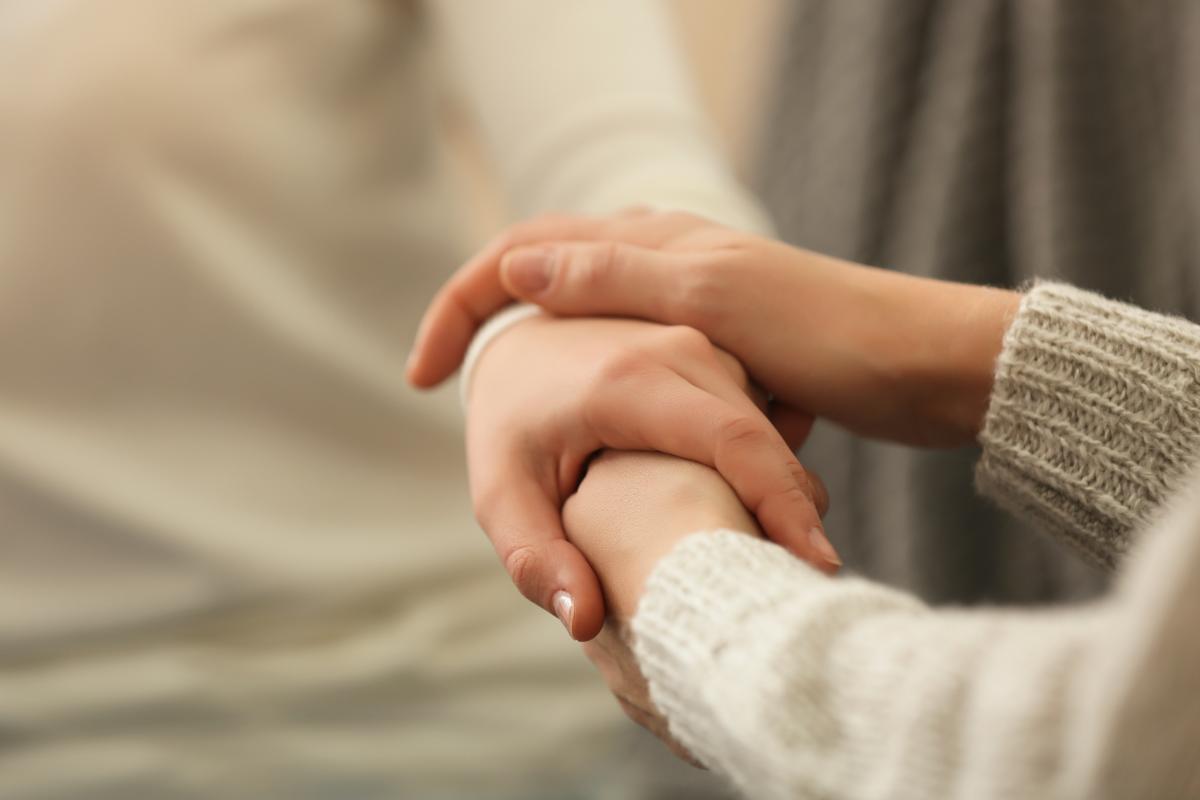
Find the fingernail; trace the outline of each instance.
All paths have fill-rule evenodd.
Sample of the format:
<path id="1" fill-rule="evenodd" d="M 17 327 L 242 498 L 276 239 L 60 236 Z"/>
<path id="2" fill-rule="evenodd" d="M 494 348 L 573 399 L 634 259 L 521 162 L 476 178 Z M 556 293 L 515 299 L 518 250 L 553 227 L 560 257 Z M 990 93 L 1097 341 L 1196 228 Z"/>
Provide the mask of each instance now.
<path id="1" fill-rule="evenodd" d="M 505 270 L 511 283 L 520 291 L 529 294 L 536 294 L 546 289 L 550 285 L 552 268 L 552 251 L 546 248 L 527 248 L 509 253 L 505 258 Z"/>
<path id="2" fill-rule="evenodd" d="M 824 533 L 820 527 L 813 527 L 809 532 L 809 539 L 813 548 L 820 557 L 825 561 L 835 567 L 842 567 L 842 561 Z"/>
<path id="3" fill-rule="evenodd" d="M 556 614 L 568 632 L 571 634 L 574 610 L 574 602 L 572 596 L 565 591 L 559 590 L 553 596 L 552 601 L 552 605 Z"/>

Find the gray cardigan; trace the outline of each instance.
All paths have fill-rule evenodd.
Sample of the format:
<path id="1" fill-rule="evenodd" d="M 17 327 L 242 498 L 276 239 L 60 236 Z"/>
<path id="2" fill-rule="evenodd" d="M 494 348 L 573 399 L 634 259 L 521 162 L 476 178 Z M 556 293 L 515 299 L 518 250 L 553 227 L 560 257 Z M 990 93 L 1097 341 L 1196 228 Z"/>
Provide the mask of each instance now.
<path id="1" fill-rule="evenodd" d="M 816 251 L 930 277 L 1012 287 L 1037 277 L 1063 281 L 1152 309 L 1200 320 L 1200 38 L 1200 4 L 1155 0 L 901 0 L 793 0 L 778 73 L 778 87 L 763 160 L 763 193 L 783 238 Z M 834 499 L 827 526 L 847 565 L 935 602 L 1034 602 L 1094 595 L 1107 579 L 1056 543 L 974 496 L 969 475 L 975 451 L 918 451 L 862 440 L 820 424 L 801 457 L 824 478 Z"/>

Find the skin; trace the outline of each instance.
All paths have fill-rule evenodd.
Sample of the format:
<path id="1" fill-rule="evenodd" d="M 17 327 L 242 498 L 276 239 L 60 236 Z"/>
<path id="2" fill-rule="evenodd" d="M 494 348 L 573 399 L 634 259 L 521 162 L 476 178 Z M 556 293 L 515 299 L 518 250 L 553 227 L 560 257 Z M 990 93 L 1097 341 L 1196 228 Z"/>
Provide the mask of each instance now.
<path id="1" fill-rule="evenodd" d="M 720 475 L 706 466 L 655 453 L 606 452 L 592 463 L 585 479 L 563 509 L 567 535 L 595 568 L 608 601 L 609 619 L 602 634 L 583 647 L 628 717 L 660 737 L 678 756 L 698 765 L 690 753 L 671 736 L 665 717 L 655 706 L 629 643 L 630 624 L 653 567 L 685 537 L 695 532 L 721 528 L 761 536 L 758 526 Z"/>
<path id="2" fill-rule="evenodd" d="M 773 539 L 822 569 L 834 571 L 840 562 L 818 528 L 827 503 L 823 488 L 804 471 L 789 445 L 750 396 L 745 370 L 693 329 L 631 320 L 533 318 L 518 324 L 491 343 L 478 362 L 468 400 L 467 455 L 475 512 L 517 586 L 528 598 L 559 617 L 573 637 L 585 641 L 599 633 L 605 614 L 602 592 L 588 561 L 563 535 L 560 518 L 562 504 L 575 489 L 587 458 L 604 448 L 666 452 L 715 467 Z"/>
<path id="3" fill-rule="evenodd" d="M 476 322 L 513 299 L 527 300 L 563 316 L 623 316 L 695 328 L 739 360 L 790 415 L 803 412 L 825 417 L 863 436 L 920 446 L 949 447 L 969 444 L 976 437 L 990 396 L 993 366 L 1020 296 L 1014 292 L 914 277 L 834 259 L 719 226 L 692 215 L 636 212 L 616 219 L 547 217 L 515 227 L 461 270 L 430 306 L 410 362 L 409 376 L 417 385 L 442 379 L 455 369 Z"/>
<path id="4" fill-rule="evenodd" d="M 991 391 L 994 365 L 1021 297 L 1014 292 L 916 278 L 837 260 L 727 229 L 686 214 L 635 213 L 608 219 L 549 217 L 516 226 L 464 267 L 431 305 L 409 365 L 409 378 L 417 385 L 433 385 L 454 370 L 477 324 L 512 299 L 527 299 L 560 316 L 619 316 L 693 328 L 736 357 L 775 398 L 771 419 L 780 430 L 806 431 L 812 414 L 826 417 L 862 435 L 919 446 L 946 447 L 967 444 L 979 436 Z M 654 564 L 688 533 L 721 527 L 755 533 L 759 530 L 721 476 L 702 466 L 644 452 L 598 458 L 563 510 L 568 539 L 595 570 L 612 614 L 603 635 L 585 648 L 629 716 L 661 736 L 681 757 L 691 758 L 672 738 L 630 651 L 625 633 Z"/>
<path id="5" fill-rule="evenodd" d="M 565 328 L 571 337 L 556 332 L 570 322 L 529 321 L 503 334 L 481 357 L 474 386 L 487 385 L 488 404 L 471 404 L 468 451 L 476 513 L 522 593 L 546 609 L 556 608 L 573 637 L 585 640 L 598 633 L 604 610 L 594 575 L 576 549 L 564 543 L 558 512 L 588 455 L 604 447 L 665 452 L 716 467 L 756 516 L 766 534 L 814 563 L 841 564 L 820 528 L 812 482 L 780 441 L 802 435 L 816 414 L 865 436 L 920 446 L 960 446 L 975 440 L 990 396 L 993 366 L 1020 295 L 1008 291 L 923 279 L 841 261 L 719 226 L 690 214 L 637 211 L 610 218 L 545 217 L 515 226 L 469 262 L 442 288 L 427 312 L 407 369 L 414 385 L 431 386 L 453 373 L 479 323 L 513 299 L 529 300 L 560 317 L 623 317 L 672 326 L 670 335 L 643 339 L 621 327 Z M 733 355 L 773 398 L 769 424 L 717 375 L 712 345 Z M 592 325 L 632 325 L 614 320 L 592 320 Z"/>

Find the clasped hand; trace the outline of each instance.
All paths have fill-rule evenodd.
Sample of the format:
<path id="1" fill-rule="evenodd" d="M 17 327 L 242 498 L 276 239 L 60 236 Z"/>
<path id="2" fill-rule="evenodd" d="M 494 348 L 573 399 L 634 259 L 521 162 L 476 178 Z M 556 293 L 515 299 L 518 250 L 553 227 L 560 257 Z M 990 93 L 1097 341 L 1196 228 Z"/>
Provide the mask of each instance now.
<path id="1" fill-rule="evenodd" d="M 818 522 L 825 505 L 824 491 L 804 471 L 789 446 L 749 395 L 745 371 L 694 329 L 621 319 L 563 319 L 534 316 L 503 333 L 484 351 L 470 379 L 467 420 L 468 465 L 476 514 L 518 587 L 529 599 L 555 611 L 576 638 L 588 640 L 601 628 L 604 616 L 603 592 L 589 562 L 564 535 L 560 519 L 562 505 L 576 488 L 588 457 L 603 449 L 660 451 L 715 467 L 772 536 L 799 555 L 832 568 Z"/>
<path id="2" fill-rule="evenodd" d="M 957 446 L 975 439 L 989 399 L 994 361 L 1019 298 L 1013 292 L 916 278 L 834 259 L 728 229 L 689 214 L 641 211 L 608 218 L 545 217 L 515 226 L 464 266 L 436 297 L 423 322 L 407 375 L 415 385 L 434 385 L 454 371 L 478 325 L 514 298 L 532 301 L 556 316 L 527 320 L 500 336 L 479 359 L 468 409 L 468 459 L 477 514 L 523 594 L 565 619 L 572 636 L 585 640 L 599 632 L 604 614 L 600 583 L 584 555 L 564 537 L 558 510 L 575 487 L 587 458 L 603 448 L 660 451 L 716 468 L 755 517 L 764 534 L 820 568 L 832 569 L 838 561 L 818 527 L 825 500 L 818 483 L 797 462 L 791 449 L 804 435 L 810 415 L 822 416 L 861 435 L 921 446 Z M 772 420 L 749 398 L 742 366 L 773 398 Z"/>

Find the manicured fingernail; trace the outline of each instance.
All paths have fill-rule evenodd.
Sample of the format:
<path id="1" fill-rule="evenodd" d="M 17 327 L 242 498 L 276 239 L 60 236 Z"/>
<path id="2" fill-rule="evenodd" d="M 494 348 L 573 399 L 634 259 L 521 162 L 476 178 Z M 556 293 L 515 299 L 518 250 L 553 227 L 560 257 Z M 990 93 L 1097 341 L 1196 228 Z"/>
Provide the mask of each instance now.
<path id="1" fill-rule="evenodd" d="M 546 289 L 550 285 L 552 269 L 552 251 L 546 248 L 526 248 L 506 255 L 504 268 L 512 284 L 520 291 L 529 294 L 536 294 Z"/>
<path id="2" fill-rule="evenodd" d="M 552 601 L 552 605 L 556 614 L 568 632 L 571 634 L 574 610 L 574 602 L 572 596 L 565 591 L 559 590 L 553 596 Z"/>
<path id="3" fill-rule="evenodd" d="M 818 555 L 826 562 L 835 567 L 841 567 L 842 561 L 824 533 L 819 527 L 813 527 L 809 532 L 809 537 L 811 545 Z"/>

